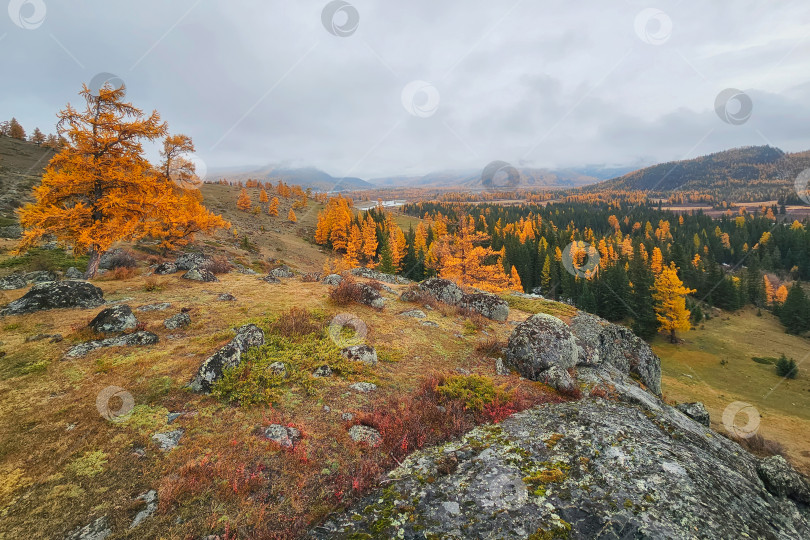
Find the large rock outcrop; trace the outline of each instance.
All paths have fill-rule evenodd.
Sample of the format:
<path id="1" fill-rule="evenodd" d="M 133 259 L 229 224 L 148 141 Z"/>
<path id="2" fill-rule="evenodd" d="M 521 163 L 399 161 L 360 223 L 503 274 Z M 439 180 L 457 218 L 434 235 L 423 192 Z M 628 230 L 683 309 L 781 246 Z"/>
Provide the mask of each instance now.
<path id="1" fill-rule="evenodd" d="M 314 538 L 395 538 L 570 538 L 574 539 L 665 538 L 777 538 L 794 539 L 810 537 L 810 509 L 792 498 L 769 492 L 758 473 L 759 460 L 734 443 L 662 404 L 660 410 L 590 397 L 582 401 L 544 405 L 513 416 L 497 426 L 486 426 L 473 430 L 459 441 L 412 453 L 401 466 L 390 473 L 388 487 L 375 491 L 340 515 L 333 516 L 310 534 Z"/>
<path id="2" fill-rule="evenodd" d="M 421 300 L 426 296 L 436 301 L 455 306 L 468 311 L 477 313 L 492 320 L 503 322 L 508 318 L 509 310 L 508 303 L 501 298 L 491 293 L 479 292 L 465 293 L 455 282 L 442 278 L 434 277 L 424 281 L 402 293 L 400 300 L 407 302 L 413 302 Z"/>
<path id="3" fill-rule="evenodd" d="M 759 459 L 734 442 L 663 402 L 654 392 L 661 379 L 637 382 L 641 377 L 634 369 L 639 351 L 644 362 L 655 362 L 631 337 L 629 345 L 613 342 L 620 332 L 600 319 L 577 321 L 574 332 L 561 320 L 541 314 L 518 326 L 511 337 L 508 355 L 524 375 L 540 379 L 551 371 L 576 373 L 569 382 L 577 385 L 585 397 L 578 400 L 545 404 L 517 414 L 496 425 L 478 427 L 457 441 L 415 452 L 388 475 L 384 486 L 312 530 L 309 537 L 319 539 L 343 538 L 502 538 L 641 539 L 744 538 L 793 539 L 810 538 L 810 484 L 780 456 Z M 652 379 L 656 369 L 642 368 Z"/>
<path id="4" fill-rule="evenodd" d="M 54 281 L 35 284 L 27 293 L 20 298 L 10 303 L 1 311 L 0 315 L 10 315 L 30 313 L 36 311 L 63 308 L 92 308 L 104 304 L 103 293 L 101 289 L 85 281 L 66 280 L 58 282 Z"/>
<path id="5" fill-rule="evenodd" d="M 661 392 L 660 379 L 661 375 L 660 360 L 653 352 L 649 345 L 623 326 L 610 323 L 596 316 L 581 312 L 572 319 L 570 327 L 560 319 L 546 314 L 536 314 L 517 326 L 510 337 L 505 352 L 505 364 L 527 378 L 546 382 L 560 390 L 571 390 L 575 381 L 573 368 L 587 367 L 610 366 L 620 373 L 633 376 L 641 382 L 653 393 L 660 396 Z"/>
<path id="6" fill-rule="evenodd" d="M 236 335 L 232 340 L 203 362 L 194 378 L 189 385 L 193 391 L 206 393 L 210 392 L 213 382 L 222 377 L 225 369 L 237 366 L 241 363 L 243 353 L 253 347 L 264 345 L 264 332 L 254 324 L 248 324 L 236 329 Z"/>
<path id="7" fill-rule="evenodd" d="M 493 320 L 502 322 L 507 320 L 509 313 L 509 307 L 507 302 L 501 298 L 493 294 L 483 293 L 464 294 L 458 305 L 462 308 L 479 314 L 486 318 Z"/>
<path id="8" fill-rule="evenodd" d="M 362 267 L 352 268 L 351 273 L 356 276 L 375 280 L 391 284 L 407 284 L 412 282 L 409 279 L 396 275 L 384 273 L 370 268 Z"/>
<path id="9" fill-rule="evenodd" d="M 95 350 L 102 348 L 114 347 L 137 346 L 151 345 L 159 342 L 159 338 L 156 334 L 146 331 L 139 331 L 133 333 L 80 343 L 70 348 L 65 355 L 66 359 L 78 358 L 82 357 Z"/>

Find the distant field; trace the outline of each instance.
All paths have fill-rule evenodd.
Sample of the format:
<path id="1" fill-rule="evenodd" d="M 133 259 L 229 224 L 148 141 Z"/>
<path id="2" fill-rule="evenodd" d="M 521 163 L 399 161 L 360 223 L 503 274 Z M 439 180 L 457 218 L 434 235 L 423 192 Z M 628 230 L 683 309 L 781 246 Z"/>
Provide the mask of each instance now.
<path id="1" fill-rule="evenodd" d="M 728 315 L 705 322 L 704 328 L 691 331 L 683 335 L 684 343 L 673 345 L 659 337 L 653 343 L 654 350 L 661 357 L 663 374 L 662 387 L 667 399 L 678 401 L 703 401 L 712 415 L 712 428 L 725 433 L 721 416 L 725 408 L 736 400 L 752 404 L 761 414 L 760 434 L 767 439 L 776 440 L 784 445 L 792 461 L 806 472 L 810 472 L 810 346 L 810 340 L 786 334 L 776 319 L 766 312 L 758 318 L 754 309 L 746 309 L 737 314 Z M 785 380 L 776 375 L 773 365 L 755 363 L 751 357 L 777 357 L 783 353 L 799 362 L 799 376 L 793 380 Z M 744 423 L 745 416 L 741 415 L 740 421 Z"/>

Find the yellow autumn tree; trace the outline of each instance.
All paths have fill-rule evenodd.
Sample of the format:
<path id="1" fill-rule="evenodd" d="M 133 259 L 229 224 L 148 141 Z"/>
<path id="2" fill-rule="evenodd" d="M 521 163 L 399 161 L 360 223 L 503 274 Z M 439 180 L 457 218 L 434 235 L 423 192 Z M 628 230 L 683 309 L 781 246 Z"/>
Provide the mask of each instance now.
<path id="1" fill-rule="evenodd" d="M 362 240 L 362 257 L 366 263 L 372 263 L 376 255 L 376 251 L 378 246 L 378 242 L 376 232 L 376 223 L 369 213 L 367 215 L 366 220 L 363 221 L 361 232 Z"/>
<path id="2" fill-rule="evenodd" d="M 288 213 L 288 220 L 294 223 L 297 221 L 297 217 L 293 209 L 291 207 Z"/>
<path id="3" fill-rule="evenodd" d="M 661 274 L 663 267 L 663 258 L 661 250 L 657 247 L 654 246 L 651 259 L 651 269 L 654 274 L 657 275 Z"/>
<path id="4" fill-rule="evenodd" d="M 260 194 L 259 201 L 262 203 L 267 203 L 269 200 L 268 195 L 265 189 L 261 189 Z"/>
<path id="5" fill-rule="evenodd" d="M 23 233 L 17 252 L 23 252 L 38 244 L 46 236 L 53 236 L 62 243 L 71 246 L 76 255 L 90 254 L 85 277 L 95 276 L 101 256 L 116 241 L 140 239 L 158 231 L 165 225 L 164 231 L 178 231 L 182 223 L 170 223 L 174 213 L 187 223 L 198 217 L 202 218 L 192 229 L 221 226 L 225 220 L 213 218 L 196 199 L 187 197 L 143 156 L 142 142 L 155 140 L 166 135 L 167 127 L 155 110 L 148 117 L 139 109 L 124 100 L 125 88 L 106 85 L 94 93 L 83 85 L 80 95 L 86 102 L 83 111 L 69 105 L 58 113 L 57 133 L 63 142 L 60 150 L 48 164 L 40 185 L 34 188 L 34 202 L 27 204 L 18 211 Z M 181 215 L 178 211 L 178 200 L 182 202 Z"/>
<path id="6" fill-rule="evenodd" d="M 277 197 L 273 197 L 268 207 L 268 215 L 273 216 L 278 216 L 279 210 L 279 201 Z"/>
<path id="7" fill-rule="evenodd" d="M 691 328 L 690 319 L 691 312 L 685 307 L 685 296 L 696 291 L 684 287 L 677 274 L 677 269 L 672 262 L 669 267 L 664 267 L 655 280 L 655 290 L 653 297 L 656 302 L 655 312 L 662 329 L 670 333 L 670 339 L 672 343 L 676 343 L 676 331 L 687 331 Z"/>
<path id="8" fill-rule="evenodd" d="M 244 187 L 241 191 L 237 201 L 237 208 L 243 211 L 247 211 L 251 210 L 252 206 L 252 202 L 246 190 Z"/>
<path id="9" fill-rule="evenodd" d="M 350 229 L 350 233 L 346 243 L 346 251 L 344 255 L 344 262 L 351 268 L 357 267 L 359 264 L 359 259 L 362 253 L 362 235 L 359 227 L 355 224 L 353 224 Z"/>
<path id="10" fill-rule="evenodd" d="M 772 284 L 767 275 L 763 275 L 764 287 L 765 295 L 767 304 L 769 305 L 774 303 L 776 297 L 775 294 L 775 290 Z"/>
<path id="11" fill-rule="evenodd" d="M 783 284 L 776 290 L 775 294 L 774 301 L 779 304 L 784 304 L 786 300 L 788 295 L 788 291 L 787 287 Z"/>

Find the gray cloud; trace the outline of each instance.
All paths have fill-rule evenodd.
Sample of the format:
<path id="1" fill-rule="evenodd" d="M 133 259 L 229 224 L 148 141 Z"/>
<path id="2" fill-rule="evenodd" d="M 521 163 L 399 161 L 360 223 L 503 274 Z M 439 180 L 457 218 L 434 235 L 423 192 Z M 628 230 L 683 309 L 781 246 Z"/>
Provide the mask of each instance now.
<path id="1" fill-rule="evenodd" d="M 16 116 L 27 129 L 52 130 L 56 112 L 68 102 L 77 103 L 79 86 L 100 72 L 112 72 L 126 81 L 130 100 L 146 110 L 158 109 L 174 131 L 191 135 L 209 168 L 280 162 L 317 166 L 334 175 L 373 176 L 423 173 L 434 169 L 476 167 L 496 159 L 540 167 L 591 164 L 637 164 L 688 157 L 740 145 L 772 143 L 790 152 L 810 148 L 806 127 L 810 113 L 810 6 L 804 1 L 731 0 L 652 3 L 614 0 L 491 2 L 472 0 L 391 2 L 352 1 L 361 18 L 356 33 L 343 38 L 330 35 L 320 22 L 325 1 L 162 2 L 151 0 L 126 5 L 92 0 L 71 3 L 42 0 L 48 11 L 40 27 L 25 30 L 0 13 L 0 69 L 3 74 L 0 117 Z M 729 87 L 744 90 L 754 100 L 752 119 L 740 127 L 723 124 L 713 110 L 716 94 Z M 441 101 L 434 115 L 422 119 L 408 114 L 401 102 L 402 88 L 413 79 L 431 82 L 439 92 Z M 672 34 L 660 45 L 645 44 L 633 28 L 637 13 L 650 6 L 664 11 L 672 22 Z"/>

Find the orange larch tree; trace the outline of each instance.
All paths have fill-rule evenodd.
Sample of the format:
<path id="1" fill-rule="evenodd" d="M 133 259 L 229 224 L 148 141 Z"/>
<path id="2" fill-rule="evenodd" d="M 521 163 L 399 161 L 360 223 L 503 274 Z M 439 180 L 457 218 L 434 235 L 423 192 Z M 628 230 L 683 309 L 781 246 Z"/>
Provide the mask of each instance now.
<path id="1" fill-rule="evenodd" d="M 378 242 L 376 232 L 376 223 L 369 213 L 367 215 L 366 220 L 363 221 L 361 232 L 362 240 L 362 256 L 365 262 L 369 264 L 372 263 L 376 255 L 376 251 L 378 246 Z"/>
<path id="2" fill-rule="evenodd" d="M 242 188 L 239 197 L 237 201 L 237 206 L 240 210 L 245 211 L 250 211 L 252 207 L 252 202 L 245 188 Z"/>
<path id="3" fill-rule="evenodd" d="M 268 207 L 268 214 L 271 216 L 278 216 L 279 210 L 279 201 L 277 197 L 273 197 Z"/>
<path id="4" fill-rule="evenodd" d="M 167 127 L 155 110 L 148 117 L 139 109 L 124 101 L 125 87 L 114 89 L 107 84 L 95 94 L 84 85 L 80 94 L 87 104 L 82 112 L 69 105 L 58 114 L 57 132 L 64 141 L 59 153 L 54 156 L 45 171 L 41 184 L 34 189 L 35 201 L 18 210 L 24 233 L 17 251 L 24 251 L 34 246 L 46 235 L 53 235 L 62 243 L 71 246 L 75 254 L 90 254 L 86 277 L 95 276 L 101 255 L 116 241 L 140 239 L 155 231 L 155 224 L 170 221 L 178 200 L 175 187 L 153 168 L 143 155 L 142 141 L 151 141 L 166 135 Z M 183 199 L 188 217 L 202 209 L 190 199 Z M 210 220 L 212 227 L 219 222 Z"/>
<path id="5" fill-rule="evenodd" d="M 269 200 L 268 195 L 265 189 L 261 189 L 260 194 L 259 201 L 262 203 L 267 203 Z"/>
<path id="6" fill-rule="evenodd" d="M 293 209 L 291 207 L 288 213 L 288 220 L 292 222 L 293 223 L 297 222 L 297 217 Z"/>

